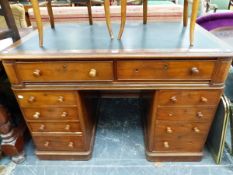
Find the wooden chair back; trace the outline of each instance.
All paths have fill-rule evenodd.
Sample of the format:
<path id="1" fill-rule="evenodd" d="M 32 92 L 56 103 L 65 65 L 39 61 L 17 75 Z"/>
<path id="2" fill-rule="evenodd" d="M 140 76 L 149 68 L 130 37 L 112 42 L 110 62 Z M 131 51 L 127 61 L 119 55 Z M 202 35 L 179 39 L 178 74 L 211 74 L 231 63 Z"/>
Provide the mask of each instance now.
<path id="1" fill-rule="evenodd" d="M 9 2 L 8 0 L 0 0 L 0 4 L 1 6 L 0 11 L 0 15 L 4 16 L 4 17 L 6 21 L 6 23 L 8 27 L 8 29 L 4 30 L 1 32 L 0 33 L 0 39 L 3 39 L 11 37 L 12 38 L 14 42 L 20 39 L 20 37 L 15 21 L 10 7 Z"/>

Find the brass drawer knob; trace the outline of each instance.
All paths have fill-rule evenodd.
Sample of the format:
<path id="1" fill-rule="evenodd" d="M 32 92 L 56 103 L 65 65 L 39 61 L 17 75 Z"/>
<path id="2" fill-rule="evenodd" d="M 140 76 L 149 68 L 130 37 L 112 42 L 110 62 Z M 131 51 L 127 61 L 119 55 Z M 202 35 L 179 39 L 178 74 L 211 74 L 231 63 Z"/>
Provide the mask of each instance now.
<path id="1" fill-rule="evenodd" d="M 201 102 L 205 102 L 204 103 L 208 102 L 208 99 L 204 97 L 201 97 Z"/>
<path id="2" fill-rule="evenodd" d="M 41 70 L 37 69 L 36 68 L 33 72 L 33 76 L 36 77 L 40 77 L 41 75 Z"/>
<path id="3" fill-rule="evenodd" d="M 170 147 L 168 142 L 166 140 L 163 144 L 165 148 L 169 148 Z"/>
<path id="4" fill-rule="evenodd" d="M 170 134 L 171 133 L 173 133 L 173 131 L 171 127 L 166 127 L 166 132 Z"/>
<path id="5" fill-rule="evenodd" d="M 95 78 L 97 74 L 97 70 L 95 69 L 90 69 L 89 74 L 89 76 L 94 78 L 94 76 Z"/>
<path id="6" fill-rule="evenodd" d="M 37 99 L 33 96 L 31 96 L 28 98 L 28 102 L 31 103 L 35 102 L 36 100 Z"/>
<path id="7" fill-rule="evenodd" d="M 66 131 L 70 130 L 70 125 L 68 123 L 65 127 L 65 130 L 68 130 Z"/>
<path id="8" fill-rule="evenodd" d="M 48 147 L 49 145 L 49 141 L 46 141 L 44 144 L 45 147 Z"/>
<path id="9" fill-rule="evenodd" d="M 64 97 L 63 96 L 59 96 L 58 98 L 58 102 L 62 102 L 60 103 L 64 102 Z"/>
<path id="10" fill-rule="evenodd" d="M 61 117 L 63 118 L 68 116 L 68 113 L 66 112 L 62 112 Z"/>
<path id="11" fill-rule="evenodd" d="M 200 71 L 199 70 L 197 67 L 192 67 L 191 69 L 191 73 L 194 74 L 199 74 Z"/>
<path id="12" fill-rule="evenodd" d="M 200 129 L 198 127 L 194 127 L 193 129 L 195 133 L 200 133 Z"/>
<path id="13" fill-rule="evenodd" d="M 172 96 L 170 99 L 170 101 L 172 101 L 174 103 L 178 102 L 177 101 L 177 100 L 176 96 Z"/>
<path id="14" fill-rule="evenodd" d="M 73 142 L 69 142 L 68 147 L 73 148 L 74 147 L 74 143 Z"/>
<path id="15" fill-rule="evenodd" d="M 34 120 L 35 119 L 39 119 L 40 117 L 40 112 L 35 112 L 33 115 Z"/>
<path id="16" fill-rule="evenodd" d="M 171 113 L 168 114 L 169 117 L 173 117 L 173 114 Z"/>
<path id="17" fill-rule="evenodd" d="M 45 131 L 45 126 L 46 125 L 42 124 L 41 125 L 39 128 L 39 130 L 43 131 L 44 129 Z"/>
<path id="18" fill-rule="evenodd" d="M 204 116 L 202 112 L 197 112 L 197 117 L 202 118 Z"/>

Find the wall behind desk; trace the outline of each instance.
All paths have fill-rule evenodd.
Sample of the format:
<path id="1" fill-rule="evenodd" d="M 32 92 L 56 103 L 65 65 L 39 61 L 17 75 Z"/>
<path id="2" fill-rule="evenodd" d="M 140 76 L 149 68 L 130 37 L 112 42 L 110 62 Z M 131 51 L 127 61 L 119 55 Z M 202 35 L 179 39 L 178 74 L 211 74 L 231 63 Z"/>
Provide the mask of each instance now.
<path id="1" fill-rule="evenodd" d="M 183 15 L 183 7 L 180 5 L 173 4 L 175 5 L 153 5 L 148 7 L 148 20 L 164 21 L 165 20 L 181 20 Z M 54 16 L 56 22 L 66 22 L 73 21 L 80 22 L 84 21 L 88 22 L 88 18 L 87 7 L 82 7 L 78 6 L 80 7 L 53 7 Z M 142 20 L 143 15 L 143 11 L 142 6 L 138 6 L 134 5 L 136 6 L 127 6 L 127 20 Z M 96 21 L 105 21 L 104 11 L 104 7 L 102 6 L 93 6 L 92 8 L 93 20 Z M 112 21 L 116 21 L 120 20 L 120 6 L 111 6 L 111 17 Z M 48 22 L 49 18 L 48 17 L 47 9 L 45 7 L 41 7 L 40 9 L 43 20 L 44 21 Z M 32 9 L 29 9 L 29 13 L 31 21 L 35 22 L 34 14 Z"/>

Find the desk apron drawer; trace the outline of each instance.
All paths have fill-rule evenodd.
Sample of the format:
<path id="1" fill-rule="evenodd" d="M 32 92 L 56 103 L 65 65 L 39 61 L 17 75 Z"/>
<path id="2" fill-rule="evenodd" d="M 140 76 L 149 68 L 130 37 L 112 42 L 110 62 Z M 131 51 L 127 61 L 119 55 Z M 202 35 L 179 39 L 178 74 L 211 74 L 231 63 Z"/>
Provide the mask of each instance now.
<path id="1" fill-rule="evenodd" d="M 58 62 L 17 62 L 15 66 L 16 71 L 21 82 L 64 82 L 85 81 L 112 81 L 113 79 L 113 62 L 109 61 L 100 61 L 96 62 L 88 61 L 66 62 L 62 62 L 56 61 Z"/>
<path id="2" fill-rule="evenodd" d="M 186 81 L 195 80 L 211 80 L 213 71 L 215 66 L 215 61 L 213 60 L 209 60 L 203 61 L 199 60 L 195 61 L 162 61 L 158 60 L 158 61 L 154 60 L 154 61 L 143 60 L 141 61 L 118 61 L 117 64 L 117 79 L 120 80 L 142 80 L 140 81 L 147 80 L 188 80 Z"/>

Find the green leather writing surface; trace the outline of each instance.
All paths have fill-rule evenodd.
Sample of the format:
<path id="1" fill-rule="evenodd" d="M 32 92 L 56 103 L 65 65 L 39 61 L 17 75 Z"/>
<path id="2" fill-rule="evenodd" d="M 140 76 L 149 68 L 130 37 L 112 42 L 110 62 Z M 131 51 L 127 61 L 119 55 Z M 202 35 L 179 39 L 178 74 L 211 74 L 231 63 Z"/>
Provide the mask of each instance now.
<path id="1" fill-rule="evenodd" d="M 61 24 L 57 23 L 55 30 L 54 30 L 49 27 L 45 27 L 44 32 L 44 47 L 40 48 L 38 44 L 38 37 L 37 32 L 31 37 L 14 49 L 8 52 L 3 52 L 9 54 L 14 54 L 35 52 L 45 54 L 50 52 L 61 53 L 69 53 L 90 52 L 95 53 L 108 52 L 112 54 L 125 53 L 134 53 L 139 50 L 139 52 L 147 52 L 160 53 L 164 52 L 173 54 L 175 52 L 190 54 L 198 52 L 202 52 L 204 57 L 204 53 L 232 53 L 232 48 L 218 39 L 214 36 L 200 27 L 196 25 L 194 46 L 190 49 L 189 40 L 189 28 L 183 27 L 182 22 L 151 22 L 149 21 L 147 25 L 143 25 L 142 22 L 133 22 L 127 23 L 121 40 L 117 40 L 117 34 L 119 30 L 119 24 L 114 23 L 113 28 L 115 39 L 111 40 L 108 34 L 107 28 L 104 23 L 96 23 L 92 26 L 85 23 L 65 23 Z"/>

